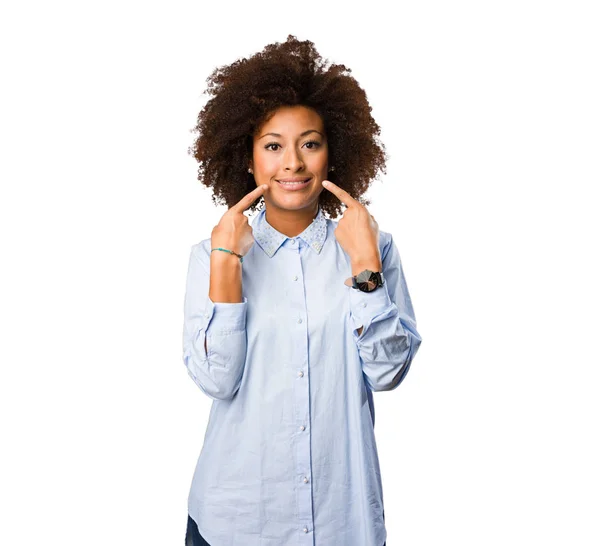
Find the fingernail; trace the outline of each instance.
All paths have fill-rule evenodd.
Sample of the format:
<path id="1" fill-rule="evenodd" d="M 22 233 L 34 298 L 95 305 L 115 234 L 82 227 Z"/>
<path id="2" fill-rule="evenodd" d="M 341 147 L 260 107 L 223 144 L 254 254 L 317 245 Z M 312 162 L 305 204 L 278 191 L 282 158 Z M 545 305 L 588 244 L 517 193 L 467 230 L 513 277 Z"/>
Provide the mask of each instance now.
<path id="1" fill-rule="evenodd" d="M 327 187 L 329 183 L 327 180 L 325 180 L 322 182 L 323 186 Z"/>

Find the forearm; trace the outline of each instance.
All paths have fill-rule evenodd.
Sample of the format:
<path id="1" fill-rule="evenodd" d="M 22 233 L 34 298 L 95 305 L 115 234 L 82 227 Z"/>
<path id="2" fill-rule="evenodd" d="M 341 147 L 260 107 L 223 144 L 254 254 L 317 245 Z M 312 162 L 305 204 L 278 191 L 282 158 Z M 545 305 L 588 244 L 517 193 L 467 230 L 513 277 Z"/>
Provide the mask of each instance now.
<path id="1" fill-rule="evenodd" d="M 215 251 L 211 253 L 210 264 L 209 298 L 215 303 L 238 303 L 242 302 L 242 264 L 238 257 L 227 252 L 221 251 Z M 207 351 L 206 338 L 205 340 L 205 351 Z"/>
<path id="2" fill-rule="evenodd" d="M 210 259 L 210 273 L 209 296 L 213 303 L 242 303 L 242 263 L 238 257 L 227 252 L 221 251 L 212 251 Z"/>
<path id="3" fill-rule="evenodd" d="M 351 260 L 351 265 L 352 277 L 357 275 L 366 269 L 376 272 L 382 272 L 382 262 L 379 257 L 375 257 L 370 259 L 355 260 Z"/>

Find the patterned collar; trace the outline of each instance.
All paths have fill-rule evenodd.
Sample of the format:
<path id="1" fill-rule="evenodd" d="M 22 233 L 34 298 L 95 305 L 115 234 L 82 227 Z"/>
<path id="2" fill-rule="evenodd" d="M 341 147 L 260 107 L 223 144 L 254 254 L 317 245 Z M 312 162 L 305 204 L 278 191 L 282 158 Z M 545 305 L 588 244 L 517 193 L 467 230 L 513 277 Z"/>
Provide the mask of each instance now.
<path id="1" fill-rule="evenodd" d="M 266 221 L 266 208 L 263 208 L 252 223 L 253 233 L 255 240 L 268 256 L 272 257 L 283 243 L 289 237 L 279 232 Z M 319 206 L 317 214 L 313 221 L 302 233 L 296 236 L 301 238 L 315 251 L 320 254 L 322 248 L 327 235 L 327 220 Z"/>

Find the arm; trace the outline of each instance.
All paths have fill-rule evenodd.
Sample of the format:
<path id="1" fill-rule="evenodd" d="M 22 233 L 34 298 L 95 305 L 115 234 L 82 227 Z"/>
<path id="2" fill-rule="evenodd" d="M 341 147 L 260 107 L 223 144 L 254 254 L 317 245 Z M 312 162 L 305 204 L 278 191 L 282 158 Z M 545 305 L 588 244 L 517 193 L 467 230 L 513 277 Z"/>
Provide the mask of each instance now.
<path id="1" fill-rule="evenodd" d="M 210 240 L 207 247 L 204 242 L 193 246 L 191 250 L 187 277 L 184 307 L 183 350 L 183 360 L 190 376 L 201 390 L 210 398 L 223 400 L 232 398 L 239 388 L 245 364 L 247 343 L 246 328 L 247 299 L 241 297 L 241 264 L 238 258 L 229 254 L 217 251 L 210 254 Z"/>
<path id="2" fill-rule="evenodd" d="M 350 302 L 351 318 L 354 325 L 353 335 L 357 345 L 366 382 L 373 391 L 394 390 L 404 378 L 421 343 L 421 338 L 416 328 L 416 319 L 407 287 L 398 250 L 391 235 L 382 252 L 382 268 L 385 284 L 369 294 L 350 288 Z"/>

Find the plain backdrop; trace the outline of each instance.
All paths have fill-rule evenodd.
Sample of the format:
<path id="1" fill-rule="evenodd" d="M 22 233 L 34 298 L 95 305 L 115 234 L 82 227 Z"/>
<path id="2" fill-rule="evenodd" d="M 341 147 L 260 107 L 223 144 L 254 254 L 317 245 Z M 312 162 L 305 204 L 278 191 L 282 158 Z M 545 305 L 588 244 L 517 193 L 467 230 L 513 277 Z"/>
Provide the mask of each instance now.
<path id="1" fill-rule="evenodd" d="M 389 157 L 388 171 L 368 192 L 379 228 L 392 233 L 401 255 L 423 343 L 403 384 L 393 392 L 376 393 L 376 435 L 382 469 L 388 546 L 600 545 L 599 338 L 598 191 L 600 137 L 599 16 L 594 2 L 476 1 L 367 2 L 119 2 L 4 2 L 0 11 L 0 105 L 1 361 L 0 544 L 183 545 L 187 512 L 187 496 L 212 403 L 188 377 L 182 358 L 183 301 L 190 246 L 207 237 L 226 209 L 213 206 L 209 192 L 197 179 L 197 165 L 187 152 L 209 72 L 292 35 L 313 41 L 323 58 L 346 65 L 365 90 Z"/>

